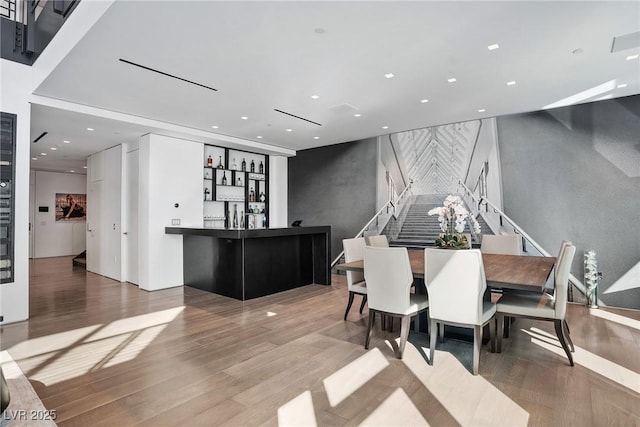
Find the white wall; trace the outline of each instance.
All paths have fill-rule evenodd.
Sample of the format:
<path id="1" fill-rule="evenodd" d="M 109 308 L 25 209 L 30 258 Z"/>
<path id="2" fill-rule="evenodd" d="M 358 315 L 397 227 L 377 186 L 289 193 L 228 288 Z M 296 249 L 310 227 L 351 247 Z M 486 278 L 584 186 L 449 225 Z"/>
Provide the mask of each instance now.
<path id="1" fill-rule="evenodd" d="M 88 160 L 87 191 L 88 199 L 87 222 L 87 270 L 120 281 L 122 277 L 122 233 L 121 229 L 122 169 L 122 146 L 119 145 L 89 156 Z"/>
<path id="2" fill-rule="evenodd" d="M 55 199 L 56 193 L 73 193 L 86 194 L 86 175 L 40 171 L 34 171 L 33 176 L 33 187 L 35 192 L 34 219 L 34 258 L 77 255 L 86 249 L 86 221 L 61 222 L 55 222 Z M 48 207 L 48 212 L 39 212 L 39 207 Z"/>
<path id="3" fill-rule="evenodd" d="M 287 157 L 271 155 L 269 163 L 269 228 L 288 227 L 288 161 Z"/>
<path id="4" fill-rule="evenodd" d="M 183 285 L 182 235 L 165 235 L 165 227 L 171 226 L 171 219 L 179 219 L 184 227 L 203 227 L 203 212 L 204 204 L 201 189 L 204 148 L 203 144 L 170 137 L 149 134 L 140 138 L 139 161 L 139 282 L 140 289 L 155 290 Z M 179 207 L 173 207 L 177 203 Z"/>

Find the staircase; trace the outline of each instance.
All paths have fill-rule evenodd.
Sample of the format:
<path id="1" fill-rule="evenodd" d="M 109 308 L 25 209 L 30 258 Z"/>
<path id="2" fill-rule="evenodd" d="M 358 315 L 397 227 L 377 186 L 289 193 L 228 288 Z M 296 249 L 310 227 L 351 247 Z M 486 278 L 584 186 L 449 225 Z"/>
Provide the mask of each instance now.
<path id="1" fill-rule="evenodd" d="M 72 263 L 73 261 L 73 267 L 85 268 L 86 270 L 86 250 L 80 254 L 73 258 Z"/>
<path id="2" fill-rule="evenodd" d="M 441 232 L 437 215 L 429 216 L 428 211 L 438 206 L 442 206 L 442 202 L 436 203 L 426 203 L 433 202 L 433 198 L 425 198 L 420 195 L 410 207 L 397 239 L 390 241 L 390 245 L 395 246 L 420 247 L 433 246 L 437 237 Z M 480 225 L 482 234 L 494 234 L 480 215 L 476 218 Z M 471 233 L 467 223 L 464 233 Z M 473 241 L 474 247 L 477 242 Z"/>

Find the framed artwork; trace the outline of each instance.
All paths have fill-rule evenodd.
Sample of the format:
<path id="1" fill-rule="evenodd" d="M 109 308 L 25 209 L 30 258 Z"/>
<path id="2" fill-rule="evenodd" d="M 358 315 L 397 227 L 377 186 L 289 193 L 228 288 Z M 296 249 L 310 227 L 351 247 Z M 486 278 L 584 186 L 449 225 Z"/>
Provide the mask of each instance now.
<path id="1" fill-rule="evenodd" d="M 56 209 L 55 214 L 55 221 L 86 221 L 86 194 L 64 193 L 56 193 L 55 202 Z"/>

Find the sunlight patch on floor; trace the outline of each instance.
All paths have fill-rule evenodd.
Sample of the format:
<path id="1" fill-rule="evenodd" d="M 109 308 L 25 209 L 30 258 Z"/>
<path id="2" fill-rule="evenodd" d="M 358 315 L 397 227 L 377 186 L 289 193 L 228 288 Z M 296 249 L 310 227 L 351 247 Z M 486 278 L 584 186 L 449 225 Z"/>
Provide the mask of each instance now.
<path id="1" fill-rule="evenodd" d="M 310 391 L 306 391 L 295 398 L 283 405 L 278 410 L 278 423 L 279 427 L 299 426 L 316 427 L 317 425 L 312 397 Z"/>
<path id="2" fill-rule="evenodd" d="M 136 357 L 184 310 L 184 306 L 119 320 L 103 325 L 96 325 L 37 338 L 20 343 L 8 350 L 11 355 L 19 364 L 30 380 L 38 381 L 50 385 L 94 371 L 132 360 Z"/>
<path id="3" fill-rule="evenodd" d="M 449 413 L 460 425 L 492 425 L 527 426 L 530 414 L 480 375 L 475 376 L 450 353 L 436 350 L 434 358 L 433 366 L 429 366 L 422 353 L 415 346 L 407 344 L 402 361 Z M 421 348 L 425 355 L 429 353 L 429 348 Z"/>
<path id="4" fill-rule="evenodd" d="M 402 388 L 397 388 L 394 392 L 371 413 L 360 425 L 363 426 L 378 426 L 383 427 L 394 426 L 398 427 L 403 426 L 429 426 L 429 424 L 422 415 Z"/>
<path id="5" fill-rule="evenodd" d="M 575 351 L 572 355 L 575 364 L 578 364 L 621 385 L 637 393 L 640 393 L 640 374 L 633 371 L 575 345 Z M 532 335 L 531 342 L 562 357 L 568 362 L 566 354 L 557 340 L 555 344 L 551 344 L 546 340 L 542 340 Z"/>
<path id="6" fill-rule="evenodd" d="M 333 408 L 388 366 L 389 362 L 378 348 L 374 348 L 323 380 L 323 382 L 330 404 Z"/>
<path id="7" fill-rule="evenodd" d="M 640 321 L 614 313 L 599 309 L 590 309 L 589 311 L 591 315 L 620 324 L 626 326 L 633 328 L 640 331 Z"/>

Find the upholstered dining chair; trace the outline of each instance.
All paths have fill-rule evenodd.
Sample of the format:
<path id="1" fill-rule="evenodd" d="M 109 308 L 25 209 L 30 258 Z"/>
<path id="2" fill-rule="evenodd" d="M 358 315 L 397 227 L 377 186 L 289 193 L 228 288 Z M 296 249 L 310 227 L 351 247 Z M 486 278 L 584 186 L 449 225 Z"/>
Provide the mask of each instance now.
<path id="1" fill-rule="evenodd" d="M 503 324 L 505 316 L 530 318 L 540 320 L 553 321 L 558 339 L 569 360 L 570 365 L 575 366 L 571 353 L 574 347 L 570 337 L 568 327 L 565 319 L 566 311 L 569 273 L 576 249 L 571 243 L 564 247 L 554 271 L 555 295 L 543 294 L 536 299 L 528 295 L 516 294 L 506 294 L 497 302 L 497 314 L 499 331 Z M 497 334 L 497 353 L 502 351 L 502 335 Z"/>
<path id="2" fill-rule="evenodd" d="M 481 251 L 477 249 L 461 250 L 435 249 L 425 249 L 425 279 L 429 301 L 429 315 L 431 319 L 430 352 L 429 364 L 433 364 L 436 344 L 436 334 L 438 323 L 443 329 L 445 324 L 461 327 L 473 328 L 474 332 L 473 363 L 473 376 L 478 374 L 480 348 L 482 340 L 482 329 L 488 322 L 490 326 L 490 335 L 493 336 L 494 318 L 496 307 L 494 303 L 484 300 L 483 296 L 487 287 Z"/>
<path id="3" fill-rule="evenodd" d="M 482 253 L 493 254 L 520 255 L 522 254 L 522 238 L 518 235 L 483 235 L 480 249 Z"/>
<path id="4" fill-rule="evenodd" d="M 368 291 L 369 317 L 365 340 L 365 349 L 368 349 L 376 312 L 386 316 L 401 318 L 400 343 L 398 347 L 398 358 L 402 358 L 409 332 L 410 319 L 429 307 L 429 302 L 426 294 L 414 294 L 410 293 L 413 277 L 407 249 L 403 247 L 391 248 L 382 248 L 367 246 L 364 250 L 364 273 Z"/>
<path id="5" fill-rule="evenodd" d="M 369 246 L 378 247 L 389 247 L 389 245 L 388 240 L 386 235 L 374 235 L 368 237 Z"/>
<path id="6" fill-rule="evenodd" d="M 349 311 L 353 303 L 356 294 L 362 296 L 362 300 L 359 312 L 362 314 L 364 306 L 367 301 L 367 289 L 363 272 L 348 271 L 346 272 L 349 297 L 347 307 L 344 316 L 344 320 L 346 321 Z M 365 243 L 365 238 L 352 238 L 350 239 L 343 239 L 343 245 L 345 262 L 350 262 L 363 260 Z"/>

